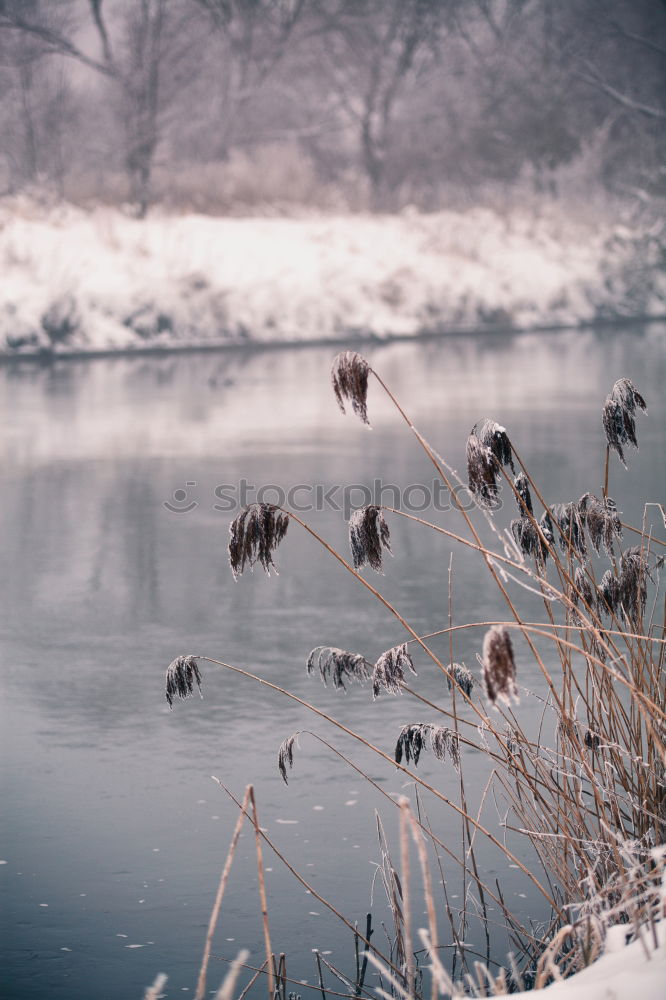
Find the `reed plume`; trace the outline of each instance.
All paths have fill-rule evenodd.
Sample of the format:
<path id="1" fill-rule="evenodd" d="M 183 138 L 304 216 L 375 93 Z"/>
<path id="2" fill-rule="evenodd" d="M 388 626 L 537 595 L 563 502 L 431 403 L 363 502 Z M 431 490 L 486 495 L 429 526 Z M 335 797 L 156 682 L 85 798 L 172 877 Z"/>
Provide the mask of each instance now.
<path id="1" fill-rule="evenodd" d="M 484 638 L 482 656 L 483 677 L 487 696 L 491 703 L 495 706 L 498 700 L 510 705 L 512 700 L 519 701 L 518 689 L 516 682 L 516 669 L 512 644 L 508 629 L 503 626 L 494 626 L 489 629 Z"/>
<path id="2" fill-rule="evenodd" d="M 331 376 L 332 385 L 335 396 L 342 413 L 345 413 L 345 400 L 351 404 L 354 413 L 358 415 L 363 422 L 369 426 L 367 411 L 367 400 L 368 378 L 371 370 L 367 361 L 356 352 L 348 350 L 337 355 L 332 363 Z"/>
<path id="3" fill-rule="evenodd" d="M 515 474 L 511 444 L 505 428 L 489 418 L 485 418 L 480 424 L 475 425 L 472 432 L 477 436 L 483 445 L 489 448 L 498 463 L 503 466 L 508 465 Z"/>
<path id="4" fill-rule="evenodd" d="M 287 771 L 287 765 L 291 771 L 293 767 L 293 756 L 294 746 L 301 731 L 297 731 L 283 741 L 278 750 L 278 768 L 285 784 L 288 784 Z"/>
<path id="5" fill-rule="evenodd" d="M 599 735 L 588 729 L 584 735 L 584 742 L 586 747 L 594 751 L 599 749 L 601 741 Z"/>
<path id="6" fill-rule="evenodd" d="M 469 698 L 475 683 L 473 675 L 469 668 L 464 664 L 453 663 L 449 668 L 449 675 L 447 675 L 447 686 L 450 692 L 452 685 L 451 674 L 453 679 Z"/>
<path id="7" fill-rule="evenodd" d="M 242 574 L 246 566 L 253 567 L 258 561 L 269 576 L 271 567 L 275 568 L 272 555 L 286 534 L 289 522 L 289 515 L 273 505 L 264 503 L 254 503 L 245 508 L 238 517 L 233 520 L 229 528 L 230 538 L 228 547 L 229 561 L 235 579 Z"/>
<path id="8" fill-rule="evenodd" d="M 325 646 L 319 646 L 312 650 L 307 661 L 307 672 L 310 676 L 318 669 L 323 683 L 327 686 L 327 679 L 331 677 L 334 688 L 346 690 L 344 678 L 361 683 L 365 682 L 371 675 L 374 666 L 360 654 L 351 653 L 335 647 Z"/>
<path id="9" fill-rule="evenodd" d="M 467 439 L 466 452 L 469 490 L 481 507 L 492 508 L 498 492 L 497 479 L 499 468 L 490 448 L 482 443 L 473 430 Z"/>
<path id="10" fill-rule="evenodd" d="M 525 514 L 525 508 L 531 514 L 533 514 L 533 508 L 529 484 L 526 476 L 522 472 L 514 479 L 514 486 L 519 497 L 523 501 L 524 507 L 519 503 L 518 506 L 519 513 L 522 518 Z"/>
<path id="11" fill-rule="evenodd" d="M 646 606 L 647 596 L 647 577 L 650 576 L 646 555 L 638 546 L 627 548 L 620 557 L 619 578 L 620 602 L 630 620 L 638 627 Z"/>
<path id="12" fill-rule="evenodd" d="M 541 560 L 545 558 L 547 554 L 547 549 L 543 543 L 533 522 L 524 517 L 511 520 L 510 529 L 512 534 L 522 554 L 527 556 L 532 555 Z"/>
<path id="13" fill-rule="evenodd" d="M 574 574 L 574 589 L 571 595 L 572 603 L 577 606 L 581 597 L 588 609 L 595 609 L 597 602 L 597 595 L 590 580 L 584 570 L 580 567 L 576 567 Z"/>
<path id="14" fill-rule="evenodd" d="M 367 564 L 377 572 L 382 572 L 382 547 L 391 553 L 389 528 L 380 507 L 375 505 L 370 505 L 360 508 L 353 512 L 349 521 L 349 539 L 354 568 L 358 570 Z"/>
<path id="15" fill-rule="evenodd" d="M 634 415 L 637 407 L 647 414 L 647 407 L 644 399 L 630 380 L 626 378 L 622 378 L 614 383 L 611 393 L 607 397 L 602 412 L 602 420 L 608 446 L 616 451 L 622 463 L 626 467 L 623 446 L 630 444 L 638 448 Z"/>
<path id="16" fill-rule="evenodd" d="M 570 502 L 553 505 L 551 509 L 554 518 L 560 529 L 560 546 L 565 551 L 570 548 L 583 564 L 587 561 L 587 547 L 582 519 L 576 503 Z"/>
<path id="17" fill-rule="evenodd" d="M 191 655 L 181 655 L 174 659 L 169 666 L 166 673 L 166 700 L 171 708 L 176 695 L 183 700 L 193 693 L 195 682 L 201 694 L 201 674 L 195 656 Z"/>
<path id="18" fill-rule="evenodd" d="M 611 395 L 620 402 L 624 409 L 633 414 L 638 406 L 646 415 L 648 411 L 645 400 L 628 377 L 623 377 L 615 382 Z"/>
<path id="19" fill-rule="evenodd" d="M 552 521 L 549 512 L 545 510 L 539 522 L 539 526 L 544 537 L 547 543 L 552 546 L 554 543 L 554 531 Z"/>
<path id="20" fill-rule="evenodd" d="M 413 760 L 414 766 L 418 765 L 419 758 L 423 749 L 429 746 L 437 759 L 442 760 L 449 758 L 456 770 L 460 771 L 460 756 L 458 736 L 449 728 L 437 726 L 427 723 L 417 723 L 404 726 L 400 732 L 395 749 L 395 757 L 396 763 L 401 764 L 403 756 L 408 764 Z"/>
<path id="21" fill-rule="evenodd" d="M 518 496 L 517 504 L 520 517 L 511 521 L 510 530 L 517 545 L 523 555 L 528 556 L 533 556 L 543 564 L 548 554 L 548 550 L 533 519 L 533 505 L 527 477 L 521 472 L 514 480 L 514 487 Z"/>
<path id="22" fill-rule="evenodd" d="M 404 681 L 406 668 L 416 675 L 416 671 L 414 667 L 412 658 L 407 645 L 403 644 L 394 647 L 381 654 L 374 666 L 372 677 L 373 698 L 377 698 L 382 690 L 395 695 L 400 693 Z"/>
<path id="23" fill-rule="evenodd" d="M 610 558 L 613 554 L 613 539 L 622 537 L 622 527 L 615 502 L 611 497 L 605 497 L 601 500 L 594 495 L 586 492 L 578 502 L 578 511 L 582 522 L 585 526 L 592 546 L 598 555 L 602 546 Z"/>
<path id="24" fill-rule="evenodd" d="M 599 584 L 597 594 L 597 605 L 598 611 L 607 614 L 616 614 L 620 606 L 621 598 L 621 590 L 620 583 L 611 570 L 606 570 Z"/>

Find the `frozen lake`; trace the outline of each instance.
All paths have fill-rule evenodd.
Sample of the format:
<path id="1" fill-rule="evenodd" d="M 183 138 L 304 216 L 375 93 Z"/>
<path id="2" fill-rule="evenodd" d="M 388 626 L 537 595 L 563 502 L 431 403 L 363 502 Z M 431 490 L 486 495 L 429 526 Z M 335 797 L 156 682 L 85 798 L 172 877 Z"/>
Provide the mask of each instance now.
<path id="1" fill-rule="evenodd" d="M 209 776 L 218 775 L 240 797 L 247 782 L 255 784 L 261 823 L 307 879 L 351 920 L 365 921 L 378 852 L 374 812 L 378 807 L 397 854 L 395 810 L 312 738 L 303 736 L 288 788 L 276 770 L 277 745 L 294 730 L 311 728 L 352 754 L 389 793 L 409 790 L 397 772 L 271 690 L 204 666 L 204 695 L 167 709 L 163 673 L 175 655 L 195 651 L 248 669 L 310 700 L 391 753 L 401 724 L 424 719 L 423 709 L 402 698 L 372 698 L 368 687 L 341 694 L 304 673 L 309 649 L 327 643 L 375 657 L 403 638 L 399 624 L 294 523 L 276 557 L 280 577 L 247 574 L 234 583 L 226 558 L 229 511 L 216 509 L 242 480 L 250 487 L 356 486 L 351 506 L 362 503 L 362 485 L 432 487 L 431 467 L 388 402 L 372 384 L 368 408 L 374 431 L 339 413 L 328 382 L 332 348 L 128 359 L 0 367 L 0 444 L 3 490 L 0 507 L 1 781 L 0 879 L 5 960 L 1 993 L 12 1000 L 125 1000 L 140 996 L 159 970 L 169 974 L 168 997 L 193 995 L 208 916 L 235 819 L 235 808 Z M 600 490 L 603 478 L 602 404 L 615 379 L 628 375 L 646 398 L 650 414 L 637 422 L 641 452 L 629 451 L 629 472 L 613 460 L 609 490 L 626 520 L 640 524 L 643 499 L 664 500 L 663 429 L 666 424 L 666 327 L 655 324 L 643 328 L 474 337 L 367 347 L 363 351 L 434 445 L 464 476 L 464 441 L 473 423 L 487 415 L 504 424 L 548 500 L 556 503 Z M 478 621 L 506 616 L 493 583 L 466 553 L 417 525 L 392 518 L 392 550 L 384 578 L 367 573 L 414 627 L 425 632 L 446 626 L 448 561 L 453 550 L 454 621 Z M 265 851 L 274 950 L 287 952 L 289 976 L 317 984 L 312 948 L 331 952 L 329 959 L 349 971 L 354 961 L 352 936 Z M 208 986 L 217 987 L 227 964 L 243 945 L 261 965 L 263 948 L 252 837 L 240 841 L 214 947 Z M 479 852 L 490 878 L 500 876 L 508 905 L 538 921 L 544 914 L 539 899 L 481 844 Z M 302 515 L 347 555 L 343 512 L 327 509 Z M 414 687 L 431 700 L 447 700 L 446 686 L 423 655 L 417 655 Z M 452 769 L 425 756 L 418 770 L 454 797 L 458 780 Z M 456 639 L 455 657 L 475 669 L 483 635 L 467 630 Z M 460 842 L 460 821 L 433 807 L 431 817 L 442 840 Z M 425 510 L 424 516 L 457 530 L 456 513 Z M 377 884 L 372 909 L 376 928 L 387 913 Z M 481 764 L 465 759 L 473 800 Z M 525 662 L 520 683 L 538 685 L 535 667 Z M 503 526 L 514 516 L 512 507 L 496 515 Z"/>

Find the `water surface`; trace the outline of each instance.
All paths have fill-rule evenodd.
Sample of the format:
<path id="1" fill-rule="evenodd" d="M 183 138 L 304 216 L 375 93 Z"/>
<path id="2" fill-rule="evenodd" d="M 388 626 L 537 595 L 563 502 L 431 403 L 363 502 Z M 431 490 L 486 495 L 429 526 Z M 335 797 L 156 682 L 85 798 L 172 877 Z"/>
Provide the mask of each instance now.
<path id="1" fill-rule="evenodd" d="M 236 816 L 235 808 L 209 776 L 218 775 L 238 797 L 254 782 L 263 827 L 313 886 L 353 921 L 365 922 L 378 852 L 374 812 L 379 807 L 397 856 L 395 810 L 338 758 L 304 734 L 288 788 L 282 783 L 275 764 L 278 743 L 296 729 L 313 729 L 360 762 L 390 794 L 410 790 L 398 773 L 295 704 L 250 681 L 205 667 L 204 696 L 167 708 L 163 692 L 164 667 L 180 652 L 207 654 L 249 669 L 313 702 L 391 753 L 400 725 L 425 717 L 407 698 L 372 698 L 367 687 L 342 695 L 306 676 L 304 666 L 310 648 L 325 642 L 361 652 L 371 659 L 404 637 L 397 622 L 308 536 L 294 524 L 277 556 L 279 578 L 256 571 L 234 582 L 225 559 L 229 512 L 217 509 L 216 488 L 240 483 L 281 486 L 385 483 L 403 488 L 432 484 L 432 469 L 390 404 L 372 386 L 369 403 L 373 431 L 338 412 L 328 382 L 330 348 L 271 353 L 174 356 L 4 367 L 0 372 L 0 444 L 2 459 L 0 634 L 2 653 L 2 826 L 0 843 L 4 962 L 2 993 L 13 1000 L 122 1000 L 139 996 L 158 970 L 169 973 L 168 997 L 192 994 L 211 903 Z M 546 496 L 555 503 L 600 490 L 603 472 L 601 405 L 615 378 L 631 376 L 650 403 L 649 417 L 639 417 L 640 453 L 630 452 L 628 473 L 613 461 L 610 486 L 625 519 L 641 522 L 643 499 L 663 499 L 664 328 L 467 338 L 372 347 L 364 351 L 447 461 L 462 470 L 466 434 L 486 414 L 504 424 Z M 417 629 L 428 631 L 447 625 L 450 553 L 455 622 L 507 616 L 494 585 L 465 552 L 415 524 L 391 519 L 393 551 L 384 577 L 369 576 Z M 265 851 L 274 950 L 287 952 L 291 977 L 316 982 L 312 948 L 319 947 L 346 970 L 354 964 L 350 934 Z M 209 986 L 216 987 L 230 958 L 244 945 L 261 964 L 262 942 L 252 838 L 241 839 L 215 945 Z M 493 852 L 479 845 L 488 873 L 501 876 L 510 905 L 538 919 L 544 913 L 539 901 Z M 304 514 L 329 541 L 347 553 L 343 512 L 325 510 Z M 417 654 L 415 689 L 444 703 L 448 696 L 434 666 Z M 458 793 L 455 772 L 424 757 L 420 771 L 453 797 Z M 482 633 L 459 632 L 453 655 L 475 669 Z M 459 820 L 430 805 L 439 835 L 455 846 L 460 840 Z M 469 754 L 470 797 L 480 794 L 481 761 Z M 457 530 L 456 514 L 429 510 L 423 515 Z M 522 683 L 538 686 L 534 665 L 521 661 Z M 372 903 L 376 925 L 386 914 L 378 885 Z M 526 613 L 539 614 L 536 600 L 520 591 L 517 596 Z M 515 515 L 507 510 L 496 515 L 501 528 Z M 444 872 L 455 896 L 455 871 Z"/>

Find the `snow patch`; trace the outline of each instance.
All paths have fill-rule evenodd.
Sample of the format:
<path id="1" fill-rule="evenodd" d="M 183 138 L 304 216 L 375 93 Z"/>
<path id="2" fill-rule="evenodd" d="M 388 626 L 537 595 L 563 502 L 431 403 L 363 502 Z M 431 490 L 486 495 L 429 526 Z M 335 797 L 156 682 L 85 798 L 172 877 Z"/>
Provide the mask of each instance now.
<path id="1" fill-rule="evenodd" d="M 459 328 L 571 325 L 609 315 L 659 314 L 666 311 L 666 288 L 647 249 L 638 262 L 640 235 L 611 225 L 591 227 L 544 212 L 543 218 L 505 217 L 486 209 L 418 215 L 230 219 L 195 216 L 155 216 L 142 222 L 105 207 L 87 212 L 67 205 L 43 211 L 18 198 L 0 203 L 0 351 L 12 353 L 103 351 L 200 345 L 328 340 L 360 334 L 384 337 Z"/>

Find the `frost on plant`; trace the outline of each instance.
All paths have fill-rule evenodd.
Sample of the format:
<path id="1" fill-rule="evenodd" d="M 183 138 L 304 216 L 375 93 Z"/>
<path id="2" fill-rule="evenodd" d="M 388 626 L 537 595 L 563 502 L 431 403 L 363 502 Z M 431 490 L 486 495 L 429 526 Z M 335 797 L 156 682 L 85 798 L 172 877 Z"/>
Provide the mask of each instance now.
<path id="1" fill-rule="evenodd" d="M 447 677 L 447 686 L 450 691 L 452 688 L 451 674 L 455 682 L 468 697 L 470 698 L 475 681 L 473 675 L 469 668 L 464 664 L 453 663 L 449 668 L 449 674 Z"/>
<path id="2" fill-rule="evenodd" d="M 257 561 L 269 575 L 271 567 L 275 566 L 272 555 L 286 534 L 290 516 L 271 504 L 261 503 L 250 504 L 231 524 L 229 529 L 230 537 L 228 549 L 230 565 L 235 578 L 241 575 L 247 564 L 251 569 Z"/>
<path id="3" fill-rule="evenodd" d="M 552 514 L 560 530 L 560 546 L 565 552 L 569 549 L 584 563 L 587 559 L 587 548 L 582 519 L 576 503 L 569 502 L 553 505 Z"/>
<path id="4" fill-rule="evenodd" d="M 499 700 L 510 706 L 512 700 L 518 702 L 519 698 L 516 680 L 516 670 L 512 644 L 508 629 L 503 626 L 494 626 L 485 634 L 482 655 L 483 676 L 487 697 L 494 706 Z"/>
<path id="5" fill-rule="evenodd" d="M 466 448 L 468 479 L 469 488 L 473 496 L 482 507 L 491 508 L 498 493 L 497 477 L 498 473 L 498 467 L 490 448 L 483 444 L 473 431 L 468 438 Z"/>
<path id="6" fill-rule="evenodd" d="M 401 764 L 403 756 L 408 764 L 412 759 L 416 767 L 423 749 L 429 746 L 438 760 L 443 760 L 448 757 L 456 770 L 460 771 L 460 756 L 458 736 L 449 728 L 436 726 L 428 723 L 417 723 L 404 726 L 399 734 L 395 749 L 395 757 L 396 763 Z"/>
<path id="7" fill-rule="evenodd" d="M 597 605 L 599 612 L 607 615 L 612 614 L 616 614 L 619 609 L 621 596 L 620 583 L 611 570 L 606 570 L 599 584 L 597 594 Z"/>
<path id="8" fill-rule="evenodd" d="M 593 610 L 596 605 L 596 594 L 591 581 L 585 572 L 581 567 L 576 567 L 574 574 L 574 588 L 572 594 L 572 603 L 577 606 L 581 598 L 587 610 Z"/>
<path id="9" fill-rule="evenodd" d="M 377 698 L 382 690 L 395 695 L 401 693 L 401 689 L 404 682 L 405 672 L 408 669 L 416 675 L 411 655 L 406 643 L 392 648 L 382 653 L 375 664 L 372 676 L 373 698 Z"/>
<path id="10" fill-rule="evenodd" d="M 514 486 L 519 498 L 523 502 L 518 504 L 519 513 L 522 518 L 526 512 L 533 514 L 533 508 L 529 484 L 526 476 L 522 472 L 514 479 Z"/>
<path id="11" fill-rule="evenodd" d="M 474 427 L 472 433 L 476 435 L 483 445 L 488 448 L 501 466 L 508 465 L 515 474 L 511 444 L 505 428 L 490 419 L 486 418 Z"/>
<path id="12" fill-rule="evenodd" d="M 331 372 L 331 380 L 335 396 L 341 411 L 345 413 L 345 401 L 350 402 L 353 410 L 365 424 L 369 425 L 367 410 L 367 400 L 368 378 L 371 369 L 367 361 L 355 351 L 346 351 L 337 355 L 333 362 Z"/>
<path id="13" fill-rule="evenodd" d="M 622 538 L 622 527 L 615 502 L 612 498 L 606 497 L 601 500 L 594 495 L 586 492 L 578 502 L 578 511 L 581 520 L 587 529 L 588 536 L 595 552 L 599 554 L 602 546 L 609 557 L 613 556 L 613 540 Z"/>
<path id="14" fill-rule="evenodd" d="M 351 653 L 335 647 L 325 646 L 319 646 L 312 650 L 307 660 L 307 672 L 310 676 L 318 669 L 322 682 L 326 685 L 329 677 L 331 678 L 334 688 L 346 690 L 344 680 L 345 679 L 362 683 L 370 677 L 374 666 L 360 654 Z"/>
<path id="15" fill-rule="evenodd" d="M 298 731 L 285 739 L 280 746 L 278 752 L 278 768 L 285 784 L 288 784 L 287 771 L 287 767 L 291 770 L 293 767 L 293 754 L 294 746 L 301 731 Z"/>
<path id="16" fill-rule="evenodd" d="M 354 568 L 359 569 L 367 564 L 377 572 L 382 572 L 382 547 L 391 553 L 389 528 L 380 507 L 375 505 L 368 505 L 353 512 L 349 521 L 349 539 Z"/>
<path id="17" fill-rule="evenodd" d="M 172 661 L 166 672 L 166 700 L 171 708 L 176 696 L 184 699 L 193 693 L 195 682 L 201 693 L 201 675 L 196 658 L 192 655 L 181 655 Z"/>
<path id="18" fill-rule="evenodd" d="M 635 421 L 635 412 L 637 407 L 647 414 L 647 407 L 644 399 L 630 380 L 626 378 L 622 378 L 615 383 L 611 392 L 606 399 L 602 412 L 602 420 L 608 446 L 616 451 L 626 469 L 626 464 L 623 447 L 630 444 L 638 449 Z"/>
<path id="19" fill-rule="evenodd" d="M 622 554 L 620 560 L 619 585 L 620 601 L 628 618 L 637 626 L 639 625 L 645 609 L 647 598 L 647 578 L 649 574 L 646 555 L 638 546 L 627 548 Z"/>

